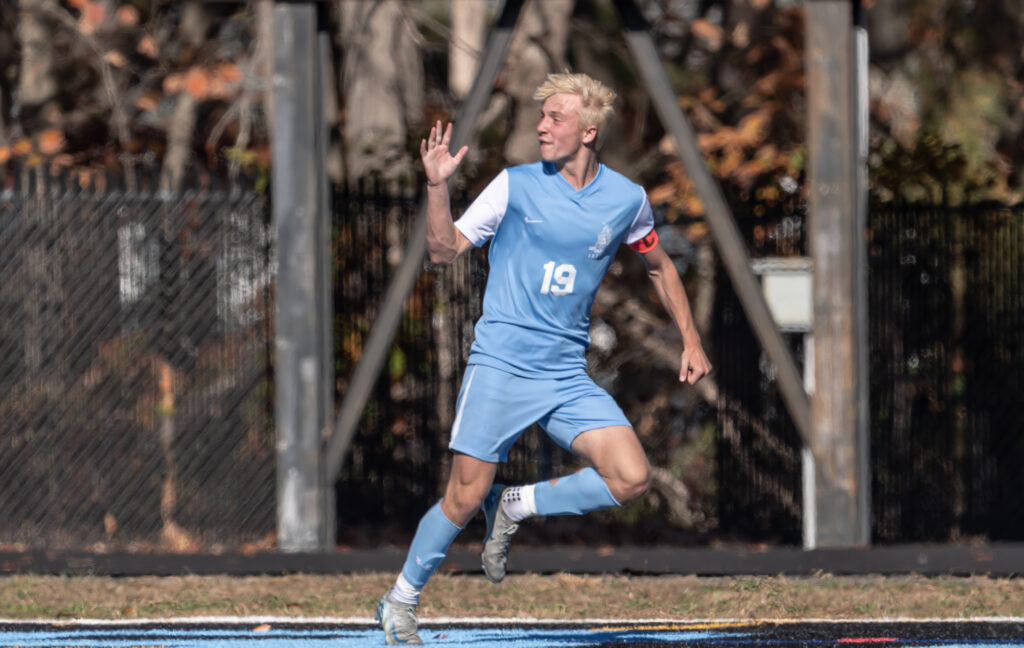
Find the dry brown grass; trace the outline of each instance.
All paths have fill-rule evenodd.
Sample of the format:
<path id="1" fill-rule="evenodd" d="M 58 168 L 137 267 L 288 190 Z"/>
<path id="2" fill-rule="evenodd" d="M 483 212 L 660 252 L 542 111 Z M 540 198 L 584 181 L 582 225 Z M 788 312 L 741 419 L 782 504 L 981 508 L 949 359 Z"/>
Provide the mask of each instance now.
<path id="1" fill-rule="evenodd" d="M 432 580 L 421 601 L 420 617 L 481 617 L 577 619 L 594 618 L 639 619 L 928 618 L 961 618 L 999 616 L 1024 617 L 1024 579 L 889 577 L 776 577 L 708 578 L 689 576 L 656 577 L 549 575 L 512 575 L 499 587 L 478 576 L 437 574 Z M 393 573 L 321 576 L 232 577 L 212 576 L 115 578 L 91 576 L 13 576 L 0 578 L 0 617 L 9 619 L 64 618 L 128 619 L 225 615 L 369 618 L 380 594 L 393 583 Z"/>

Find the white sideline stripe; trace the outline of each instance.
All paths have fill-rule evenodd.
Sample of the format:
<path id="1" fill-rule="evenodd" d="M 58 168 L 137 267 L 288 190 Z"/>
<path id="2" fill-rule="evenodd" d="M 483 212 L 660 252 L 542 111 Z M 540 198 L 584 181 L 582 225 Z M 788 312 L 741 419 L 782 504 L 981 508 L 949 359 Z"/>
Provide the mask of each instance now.
<path id="1" fill-rule="evenodd" d="M 679 625 L 734 624 L 738 627 L 742 625 L 816 623 L 851 623 L 872 624 L 895 623 L 963 623 L 1024 622 L 1024 617 L 1004 616 L 983 617 L 935 617 L 923 618 L 901 617 L 861 618 L 772 618 L 678 619 L 664 618 L 642 619 L 604 618 L 567 620 L 563 619 L 490 617 L 436 617 L 419 619 L 420 626 L 485 624 L 494 625 L 560 625 L 573 626 L 619 624 L 650 625 Z M 215 624 L 249 625 L 254 624 L 303 624 L 378 625 L 371 617 L 344 617 L 234 616 L 200 616 L 189 617 L 122 619 L 90 619 L 86 618 L 66 619 L 10 619 L 0 618 L 0 624 L 9 625 L 45 624 L 56 626 L 93 625 L 104 626 L 137 625 Z"/>

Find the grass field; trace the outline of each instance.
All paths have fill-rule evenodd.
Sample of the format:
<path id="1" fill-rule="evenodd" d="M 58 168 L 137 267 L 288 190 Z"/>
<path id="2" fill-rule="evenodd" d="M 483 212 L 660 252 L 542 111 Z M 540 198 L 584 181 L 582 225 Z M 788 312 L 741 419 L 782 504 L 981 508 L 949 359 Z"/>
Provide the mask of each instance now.
<path id="1" fill-rule="evenodd" d="M 891 577 L 747 577 L 713 578 L 686 576 L 640 577 L 636 576 L 512 575 L 501 585 L 492 585 L 481 576 L 436 574 L 426 590 L 420 605 L 420 618 L 443 617 L 671 619 L 930 618 L 1024 617 L 1024 579 Z M 0 619 L 118 619 L 216 616 L 371 617 L 376 600 L 393 581 L 394 573 L 321 576 L 299 575 L 262 577 L 187 576 L 183 577 L 16 576 L 0 577 Z"/>

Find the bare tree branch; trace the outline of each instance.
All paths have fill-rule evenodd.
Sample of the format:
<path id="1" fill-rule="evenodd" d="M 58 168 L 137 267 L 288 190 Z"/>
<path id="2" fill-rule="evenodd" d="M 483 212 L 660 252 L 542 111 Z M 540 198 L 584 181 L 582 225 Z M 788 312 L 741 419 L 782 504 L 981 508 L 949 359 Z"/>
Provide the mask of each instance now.
<path id="1" fill-rule="evenodd" d="M 43 7 L 44 11 L 65 26 L 94 53 L 95 58 L 91 61 L 101 75 L 103 85 L 111 112 L 113 122 L 119 143 L 123 149 L 127 149 L 130 139 L 130 132 L 127 116 L 123 108 L 123 100 L 116 85 L 110 63 L 106 61 L 103 49 L 94 37 L 81 31 L 76 20 L 67 10 L 54 5 L 47 4 Z"/>
<path id="2" fill-rule="evenodd" d="M 668 508 L 670 522 L 682 528 L 692 529 L 705 520 L 705 515 L 699 510 L 693 507 L 692 498 L 688 487 L 669 470 L 661 467 L 651 466 L 651 489 L 657 492 L 665 501 Z"/>

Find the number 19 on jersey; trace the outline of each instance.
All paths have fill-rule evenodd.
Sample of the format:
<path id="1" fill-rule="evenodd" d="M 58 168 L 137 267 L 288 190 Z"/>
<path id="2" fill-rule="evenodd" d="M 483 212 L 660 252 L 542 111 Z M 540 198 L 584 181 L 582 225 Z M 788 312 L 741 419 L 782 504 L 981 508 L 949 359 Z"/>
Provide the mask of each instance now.
<path id="1" fill-rule="evenodd" d="M 570 264 L 561 264 L 556 266 L 556 261 L 550 261 L 543 265 L 545 273 L 540 293 L 545 295 L 550 294 L 557 296 L 563 296 L 572 293 L 576 275 L 576 268 Z"/>

